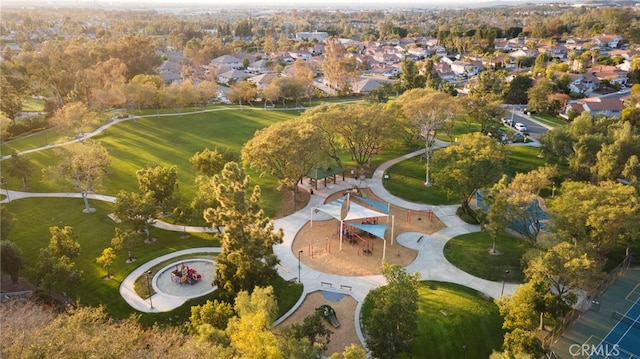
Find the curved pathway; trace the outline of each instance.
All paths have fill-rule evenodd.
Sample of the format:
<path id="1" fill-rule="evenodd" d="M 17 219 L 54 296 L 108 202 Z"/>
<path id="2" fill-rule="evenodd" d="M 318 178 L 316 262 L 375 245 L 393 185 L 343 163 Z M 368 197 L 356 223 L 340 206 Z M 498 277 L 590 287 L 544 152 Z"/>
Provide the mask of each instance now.
<path id="1" fill-rule="evenodd" d="M 350 295 L 358 302 L 354 318 L 356 331 L 362 343 L 366 343 L 360 328 L 360 311 L 365 298 L 370 290 L 386 284 L 382 275 L 360 276 L 344 276 L 324 273 L 311 268 L 298 261 L 298 257 L 290 249 L 296 234 L 310 219 L 311 210 L 323 204 L 329 195 L 355 185 L 370 189 L 383 200 L 411 210 L 432 210 L 447 227 L 431 235 L 425 235 L 421 244 L 417 245 L 412 235 L 423 235 L 418 233 L 408 233 L 399 238 L 399 242 L 413 243 L 412 247 L 419 250 L 418 257 L 406 268 L 409 273 L 418 272 L 423 280 L 433 280 L 457 283 L 477 290 L 490 297 L 497 298 L 503 293 L 512 293 L 517 286 L 516 284 L 489 281 L 475 277 L 459 269 L 446 260 L 443 254 L 443 247 L 449 239 L 459 235 L 479 231 L 481 227 L 463 222 L 455 213 L 457 205 L 439 206 L 413 203 L 393 196 L 383 186 L 382 177 L 386 170 L 398 162 L 423 154 L 425 150 L 419 150 L 386 162 L 376 169 L 371 179 L 361 180 L 349 179 L 315 190 L 306 207 L 291 215 L 273 221 L 276 228 L 282 228 L 284 232 L 283 244 L 274 246 L 274 251 L 280 260 L 279 273 L 285 280 L 299 280 L 304 287 L 302 296 L 290 311 L 276 321 L 275 325 L 279 324 L 298 308 L 304 300 L 307 294 L 319 290 L 337 291 Z M 152 296 L 153 308 L 133 291 L 134 281 L 159 263 L 184 254 L 208 252 L 220 252 L 220 248 L 195 248 L 171 253 L 142 264 L 128 275 L 121 284 L 120 293 L 129 304 L 137 310 L 145 312 L 158 312 L 171 310 L 185 303 L 188 298 L 180 298 L 159 292 Z M 54 197 L 81 198 L 80 193 L 35 193 L 15 191 L 9 191 L 3 189 L 2 193 L 8 196 L 0 203 L 28 197 Z M 79 141 L 91 137 L 120 122 L 142 117 L 174 116 L 177 114 L 162 114 L 116 119 L 77 139 L 61 144 L 56 144 L 21 152 L 28 153 Z M 155 226 L 166 230 L 183 231 L 185 226 L 156 221 Z M 90 199 L 114 202 L 115 197 L 90 193 Z M 193 232 L 204 231 L 212 231 L 212 228 L 187 226 L 187 231 Z M 436 141 L 435 148 L 446 146 L 446 142 Z M 223 108 L 195 112 L 198 113 L 225 110 L 230 108 Z M 157 273 L 151 283 L 156 287 Z M 263 110 L 245 107 L 244 109 Z M 330 288 L 325 283 L 332 283 Z"/>

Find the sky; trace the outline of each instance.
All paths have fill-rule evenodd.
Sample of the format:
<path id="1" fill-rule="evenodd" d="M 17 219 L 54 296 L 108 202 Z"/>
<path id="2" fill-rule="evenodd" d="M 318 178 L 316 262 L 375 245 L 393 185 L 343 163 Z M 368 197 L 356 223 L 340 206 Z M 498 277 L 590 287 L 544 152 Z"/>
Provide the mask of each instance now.
<path id="1" fill-rule="evenodd" d="M 304 1 L 294 0 L 137 0 L 133 2 L 129 0 L 34 0 L 28 1 L 20 0 L 20 4 L 31 3 L 37 5 L 66 5 L 101 4 L 124 5 L 131 4 L 132 7 L 143 6 L 162 6 L 200 5 L 212 8 L 218 7 L 231 8 L 235 7 L 250 8 L 296 7 L 301 8 L 309 7 L 318 8 L 335 8 L 344 7 L 348 8 L 369 7 L 375 8 L 396 7 L 418 7 L 422 8 L 439 7 L 448 7 L 452 8 L 465 7 L 490 6 L 498 4 L 507 5 L 516 5 L 526 3 L 557 2 L 557 0 L 446 0 L 354 0 L 347 1 L 343 0 L 308 0 Z M 8 3 L 16 3 L 18 0 L 4 0 Z"/>

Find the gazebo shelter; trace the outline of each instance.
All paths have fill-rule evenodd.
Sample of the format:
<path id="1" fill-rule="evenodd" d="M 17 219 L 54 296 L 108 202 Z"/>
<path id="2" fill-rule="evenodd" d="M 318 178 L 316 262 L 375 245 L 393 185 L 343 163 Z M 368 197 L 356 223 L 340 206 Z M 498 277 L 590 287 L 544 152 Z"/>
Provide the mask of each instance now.
<path id="1" fill-rule="evenodd" d="M 336 177 L 338 174 L 342 174 L 342 180 L 345 181 L 345 176 L 344 174 L 346 170 L 336 165 L 328 165 L 326 166 L 318 167 L 309 171 L 306 176 L 313 180 L 314 189 L 318 190 L 317 189 L 318 180 L 323 179 L 325 188 L 327 185 L 327 178 L 332 179 L 334 184 L 336 183 Z"/>

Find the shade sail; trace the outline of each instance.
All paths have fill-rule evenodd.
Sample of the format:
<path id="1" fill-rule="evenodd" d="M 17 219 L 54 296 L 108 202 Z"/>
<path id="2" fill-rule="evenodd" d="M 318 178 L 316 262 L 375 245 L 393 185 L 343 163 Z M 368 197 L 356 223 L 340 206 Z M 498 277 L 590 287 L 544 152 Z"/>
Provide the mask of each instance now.
<path id="1" fill-rule="evenodd" d="M 363 219 L 377 217 L 386 217 L 387 214 L 365 207 L 351 200 L 350 193 L 329 203 L 323 205 L 317 208 L 318 210 L 328 214 L 339 220 L 346 220 L 344 221 Z M 340 215 L 345 201 L 349 201 L 348 212 L 344 218 Z M 359 199 L 363 198 L 357 197 Z"/>
<path id="2" fill-rule="evenodd" d="M 388 226 L 388 224 L 368 224 L 352 223 L 348 223 L 349 225 L 357 228 L 367 232 L 379 238 L 380 238 L 384 239 L 386 230 L 387 230 Z"/>

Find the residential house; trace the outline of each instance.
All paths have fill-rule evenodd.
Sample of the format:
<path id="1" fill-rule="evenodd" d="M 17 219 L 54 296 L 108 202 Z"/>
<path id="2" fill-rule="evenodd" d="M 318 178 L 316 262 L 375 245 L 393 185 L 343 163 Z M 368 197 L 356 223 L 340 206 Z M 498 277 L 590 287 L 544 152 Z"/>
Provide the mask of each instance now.
<path id="1" fill-rule="evenodd" d="M 265 59 L 261 59 L 254 62 L 250 63 L 246 70 L 251 73 L 256 74 L 266 73 L 267 69 L 268 60 Z"/>
<path id="2" fill-rule="evenodd" d="M 597 78 L 600 82 L 607 81 L 611 84 L 617 84 L 623 86 L 625 85 L 628 79 L 628 72 L 620 69 L 614 66 L 600 65 L 591 68 L 588 72 Z"/>
<path id="3" fill-rule="evenodd" d="M 623 39 L 621 36 L 617 35 L 606 35 L 604 34 L 599 36 L 595 36 L 591 42 L 595 45 L 598 46 L 612 48 L 617 48 L 622 40 Z"/>
<path id="4" fill-rule="evenodd" d="M 217 81 L 223 84 L 229 85 L 235 82 L 241 81 L 248 78 L 253 76 L 253 75 L 243 70 L 233 69 L 224 72 L 217 75 Z"/>
<path id="5" fill-rule="evenodd" d="M 469 61 L 471 62 L 463 61 L 455 61 L 450 65 L 451 69 L 454 73 L 458 75 L 473 76 L 478 74 L 485 69 L 481 62 L 475 61 Z"/>
<path id="6" fill-rule="evenodd" d="M 330 36 L 327 32 L 321 32 L 315 31 L 313 32 L 297 32 L 295 37 L 296 41 L 315 41 L 322 42 Z"/>
<path id="7" fill-rule="evenodd" d="M 623 107 L 623 99 L 618 98 L 589 97 L 591 98 L 585 98 L 570 102 L 567 106 L 565 110 L 564 116 L 568 116 L 570 109 L 575 109 L 580 114 L 586 111 L 591 113 L 593 115 L 603 115 L 609 117 L 615 117 L 620 118 Z"/>
<path id="8" fill-rule="evenodd" d="M 397 76 L 401 73 L 401 67 L 385 64 L 378 64 L 373 66 L 369 72 L 373 75 L 383 76 L 387 78 L 393 78 Z"/>
<path id="9" fill-rule="evenodd" d="M 352 85 L 352 89 L 354 93 L 363 94 L 367 94 L 373 90 L 374 90 L 378 88 L 383 84 L 381 82 L 374 79 L 361 79 Z"/>
<path id="10" fill-rule="evenodd" d="M 265 73 L 250 77 L 247 80 L 255 84 L 258 90 L 263 90 L 267 84 L 268 84 L 274 79 L 278 77 L 279 76 L 273 73 Z"/>
<path id="11" fill-rule="evenodd" d="M 224 66 L 231 67 L 229 68 L 235 69 L 239 69 L 243 68 L 242 60 L 239 59 L 230 55 L 223 55 L 221 56 L 216 58 L 212 60 L 211 61 L 212 64 L 217 67 Z"/>

